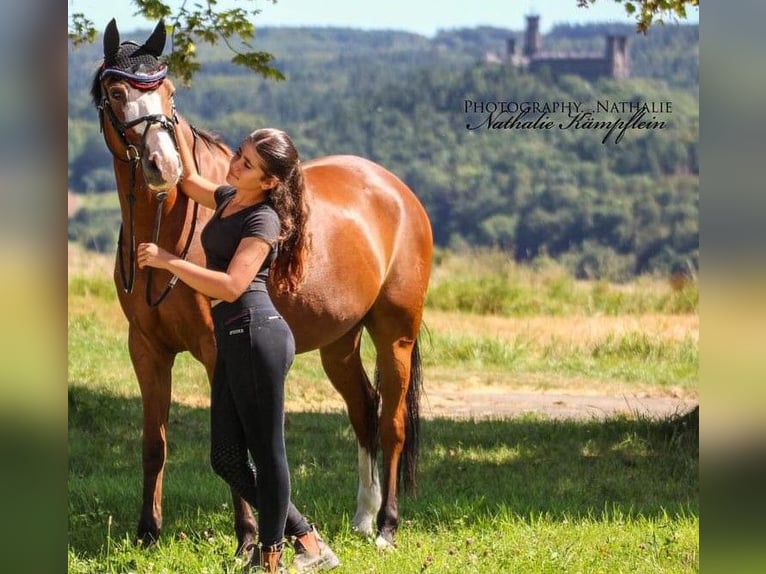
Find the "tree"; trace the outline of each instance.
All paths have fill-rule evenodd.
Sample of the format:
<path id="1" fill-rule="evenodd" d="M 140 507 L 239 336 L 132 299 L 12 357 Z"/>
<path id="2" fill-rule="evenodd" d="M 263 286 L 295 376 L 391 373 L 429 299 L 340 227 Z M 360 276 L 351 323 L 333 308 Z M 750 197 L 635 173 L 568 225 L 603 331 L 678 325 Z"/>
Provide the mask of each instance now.
<path id="1" fill-rule="evenodd" d="M 624 5 L 627 15 L 635 16 L 637 23 L 637 30 L 639 33 L 646 34 L 655 21 L 660 23 L 664 22 L 663 15 L 684 19 L 687 17 L 687 7 L 699 7 L 699 0 L 613 0 Z M 591 4 L 595 4 L 597 0 L 577 0 L 578 7 L 586 7 Z"/>
<path id="2" fill-rule="evenodd" d="M 254 27 L 250 19 L 262 11 L 254 8 L 233 8 L 229 10 L 218 9 L 218 0 L 208 0 L 191 3 L 194 7 L 188 8 L 186 0 L 173 12 L 168 3 L 160 0 L 131 0 L 139 14 L 154 22 L 164 18 L 168 24 L 172 45 L 171 51 L 166 60 L 174 76 L 179 78 L 188 86 L 200 66 L 196 56 L 196 42 L 202 41 L 212 45 L 222 41 L 233 53 L 232 62 L 246 67 L 265 77 L 279 80 L 284 79 L 283 73 L 269 65 L 274 57 L 268 52 L 248 50 L 252 47 L 246 42 L 254 36 Z M 654 22 L 663 22 L 662 15 L 667 14 L 680 18 L 686 18 L 686 6 L 698 7 L 700 0 L 613 0 L 624 5 L 627 13 L 636 17 L 638 32 L 645 34 Z M 75 45 L 94 42 L 98 32 L 84 13 L 71 13 L 68 24 L 68 36 Z M 586 7 L 598 0 L 577 0 L 578 6 Z M 240 0 L 251 5 L 256 0 Z M 237 38 L 245 50 L 235 43 Z M 269 0 L 274 4 L 278 0 Z"/>
<path id="3" fill-rule="evenodd" d="M 273 60 L 272 54 L 262 51 L 252 51 L 247 41 L 253 37 L 255 29 L 250 19 L 260 13 L 259 9 L 238 7 L 227 10 L 217 9 L 217 0 L 207 0 L 203 3 L 194 2 L 191 8 L 183 1 L 174 13 L 168 4 L 159 0 L 131 0 L 137 8 L 137 12 L 151 21 L 166 20 L 173 48 L 165 60 L 174 75 L 188 85 L 200 66 L 196 56 L 196 42 L 202 41 L 215 46 L 221 40 L 234 54 L 230 60 L 237 65 L 244 66 L 265 77 L 280 80 L 285 78 L 282 73 L 268 64 Z M 91 21 L 82 13 L 74 13 L 70 17 L 68 35 L 74 45 L 93 42 L 98 32 Z M 241 0 L 252 4 L 256 0 Z"/>

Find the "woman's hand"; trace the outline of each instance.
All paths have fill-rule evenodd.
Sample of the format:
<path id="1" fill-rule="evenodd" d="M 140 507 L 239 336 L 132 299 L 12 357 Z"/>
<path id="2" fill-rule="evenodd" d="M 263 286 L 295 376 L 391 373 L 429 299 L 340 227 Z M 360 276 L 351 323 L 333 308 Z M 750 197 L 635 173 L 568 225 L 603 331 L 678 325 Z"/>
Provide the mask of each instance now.
<path id="1" fill-rule="evenodd" d="M 183 129 L 179 127 L 176 131 L 176 139 L 178 146 L 178 151 L 183 167 L 185 177 L 192 175 L 198 175 L 198 173 L 193 155 Z"/>
<path id="2" fill-rule="evenodd" d="M 220 183 L 213 182 L 200 175 L 197 169 L 193 153 L 189 146 L 190 145 L 183 127 L 180 125 L 176 132 L 177 145 L 183 168 L 183 176 L 178 184 L 178 188 L 189 197 L 193 200 L 202 205 L 212 209 L 217 208 L 214 193 Z"/>
<path id="3" fill-rule="evenodd" d="M 142 269 L 146 267 L 162 268 L 166 266 L 167 262 L 173 257 L 170 253 L 160 248 L 155 243 L 140 243 L 137 249 L 137 254 L 138 266 Z"/>
<path id="4" fill-rule="evenodd" d="M 137 260 L 140 268 L 151 267 L 164 269 L 175 275 L 187 285 L 206 296 L 231 302 L 240 297 L 260 269 L 271 249 L 269 243 L 258 237 L 245 237 L 241 241 L 226 272 L 211 270 L 184 259 L 159 247 L 153 243 L 140 243 L 137 250 Z"/>

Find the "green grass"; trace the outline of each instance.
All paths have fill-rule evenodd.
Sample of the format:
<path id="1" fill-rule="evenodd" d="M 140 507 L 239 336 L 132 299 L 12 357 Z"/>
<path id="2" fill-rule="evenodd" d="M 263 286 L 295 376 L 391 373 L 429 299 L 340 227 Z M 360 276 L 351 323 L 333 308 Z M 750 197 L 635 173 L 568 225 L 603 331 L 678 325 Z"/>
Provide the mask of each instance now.
<path id="1" fill-rule="evenodd" d="M 679 340 L 669 340 L 643 333 L 630 332 L 619 335 L 610 335 L 596 341 L 577 344 L 554 340 L 542 342 L 521 336 L 509 342 L 490 336 L 467 335 L 457 332 L 434 333 L 426 331 L 421 342 L 423 363 L 427 373 L 431 370 L 481 371 L 494 373 L 497 379 L 509 383 L 514 377 L 527 379 L 531 376 L 546 379 L 587 378 L 621 383 L 629 389 L 631 385 L 683 389 L 690 392 L 696 389 L 699 373 L 699 342 L 689 337 Z M 88 312 L 69 314 L 69 381 L 79 381 L 125 394 L 124 382 L 135 379 L 127 352 L 125 325 L 112 325 L 97 309 Z M 315 407 L 325 399 L 335 395 L 323 372 L 317 351 L 296 357 L 288 386 L 288 400 L 301 401 L 309 407 Z M 207 394 L 207 380 L 203 369 L 187 352 L 178 356 L 174 369 L 175 377 L 174 396 L 192 393 L 201 396 Z M 366 334 L 363 340 L 363 357 L 368 373 L 374 370 L 374 349 Z M 84 289 L 84 300 L 102 296 L 97 281 L 95 289 Z M 127 392 L 138 393 L 138 387 L 127 385 Z M 104 295 L 104 301 L 112 297 Z"/>
<path id="2" fill-rule="evenodd" d="M 560 265 L 544 258 L 531 267 L 518 264 L 507 255 L 497 251 L 477 251 L 461 255 L 439 253 L 427 297 L 427 308 L 439 310 L 521 317 L 538 315 L 559 316 L 576 313 L 593 315 L 598 314 L 613 315 L 651 313 L 692 313 L 697 311 L 699 299 L 698 286 L 693 280 L 678 290 L 673 289 L 667 279 L 652 277 L 637 278 L 631 285 L 612 284 L 605 281 L 577 281 Z"/>
<path id="3" fill-rule="evenodd" d="M 555 341 L 543 344 L 520 336 L 510 342 L 488 336 L 481 337 L 451 332 L 425 338 L 423 357 L 425 366 L 499 370 L 514 374 L 534 374 L 561 377 L 589 377 L 595 379 L 606 379 L 628 383 L 645 383 L 661 386 L 674 385 L 689 389 L 695 388 L 698 380 L 699 354 L 697 341 L 689 338 L 678 341 L 670 341 L 641 333 L 628 333 L 620 336 L 610 335 L 604 339 L 583 345 Z"/>
<path id="4" fill-rule="evenodd" d="M 594 572 L 690 572 L 698 564 L 697 436 L 669 434 L 667 423 L 629 418 L 584 422 L 558 422 L 527 417 L 513 420 L 463 421 L 440 419 L 425 421 L 418 496 L 401 498 L 402 525 L 396 552 L 380 554 L 369 541 L 356 540 L 348 533 L 356 495 L 355 443 L 345 415 L 329 413 L 289 413 L 287 420 L 288 449 L 292 465 L 294 501 L 318 524 L 343 561 L 343 572 L 419 572 L 425 564 L 428 572 Z M 70 387 L 69 572 L 220 572 L 223 564 L 232 569 L 234 546 L 228 490 L 210 470 L 207 462 L 208 410 L 172 405 L 164 499 L 164 534 L 157 547 L 145 552 L 131 544 L 140 502 L 140 401 L 75 385 Z"/>
<path id="5" fill-rule="evenodd" d="M 531 416 L 479 421 L 440 419 L 424 420 L 418 496 L 400 495 L 401 524 L 395 552 L 378 552 L 373 543 L 350 534 L 357 487 L 355 439 L 344 413 L 307 411 L 338 397 L 325 379 L 316 353 L 299 356 L 288 381 L 287 436 L 295 504 L 317 524 L 344 563 L 337 573 L 427 573 L 692 572 L 699 571 L 698 426 L 682 426 L 677 419 L 653 420 L 628 415 L 604 420 L 557 421 Z M 147 572 L 235 572 L 231 500 L 225 484 L 211 472 L 208 461 L 207 381 L 202 367 L 184 353 L 176 361 L 163 503 L 164 523 L 162 539 L 149 550 L 135 546 L 132 541 L 139 513 L 141 484 L 141 400 L 127 352 L 126 329 L 108 272 L 73 273 L 69 277 L 68 383 L 69 387 L 69 510 L 68 571 L 76 573 Z M 490 372 L 507 381 L 523 377 L 577 377 L 598 386 L 604 379 L 660 387 L 671 384 L 693 390 L 697 385 L 698 345 L 692 338 L 670 339 L 634 330 L 583 341 L 519 336 L 510 340 L 446 329 L 422 337 L 427 391 L 440 383 L 436 373 L 449 372 L 457 379 L 473 372 Z M 620 288 L 634 300 L 646 300 L 641 283 Z M 558 289 L 550 298 L 568 296 L 564 281 Z M 368 366 L 373 359 L 368 341 L 363 352 Z M 540 283 L 549 270 L 523 280 Z M 452 281 L 442 268 L 436 280 Z"/>
<path id="6" fill-rule="evenodd" d="M 84 297 L 91 296 L 102 301 L 107 302 L 117 301 L 117 294 L 115 288 L 114 281 L 109 277 L 104 276 L 100 277 L 89 277 L 78 275 L 68 280 L 68 292 L 70 296 L 77 296 Z"/>

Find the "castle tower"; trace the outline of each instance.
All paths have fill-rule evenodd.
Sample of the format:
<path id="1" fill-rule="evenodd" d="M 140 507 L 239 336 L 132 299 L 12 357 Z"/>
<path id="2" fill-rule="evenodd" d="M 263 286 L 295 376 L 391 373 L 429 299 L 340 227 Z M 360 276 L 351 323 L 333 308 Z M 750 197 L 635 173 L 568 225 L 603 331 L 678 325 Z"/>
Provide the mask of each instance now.
<path id="1" fill-rule="evenodd" d="M 526 17 L 527 23 L 523 53 L 528 58 L 532 57 L 541 50 L 542 41 L 539 26 L 539 16 L 533 16 L 531 15 Z"/>
<path id="2" fill-rule="evenodd" d="M 628 38 L 622 35 L 620 36 L 608 35 L 606 39 L 605 57 L 610 75 L 616 79 L 623 79 L 630 77 L 630 63 L 628 45 Z"/>
<path id="3" fill-rule="evenodd" d="M 508 38 L 506 41 L 506 50 L 507 58 L 508 62 L 512 63 L 515 61 L 516 51 L 516 38 Z"/>

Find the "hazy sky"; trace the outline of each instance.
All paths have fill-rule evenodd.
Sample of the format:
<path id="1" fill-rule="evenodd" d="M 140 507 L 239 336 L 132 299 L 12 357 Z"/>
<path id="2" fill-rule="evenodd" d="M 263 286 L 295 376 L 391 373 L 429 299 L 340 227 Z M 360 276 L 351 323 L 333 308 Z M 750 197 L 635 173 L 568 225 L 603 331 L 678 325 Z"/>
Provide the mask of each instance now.
<path id="1" fill-rule="evenodd" d="M 268 0 L 249 2 L 233 0 L 219 0 L 218 7 L 229 7 L 239 4 L 244 7 L 252 6 L 263 10 L 255 19 L 256 30 L 259 26 L 331 26 L 367 29 L 389 29 L 410 31 L 432 37 L 438 30 L 486 25 L 519 30 L 524 29 L 525 15 L 535 13 L 541 16 L 541 27 L 544 34 L 556 23 L 633 22 L 626 14 L 623 6 L 613 0 L 599 0 L 588 8 L 578 8 L 576 0 L 515 1 L 511 0 L 287 0 L 280 0 L 275 4 Z M 137 7 L 129 0 L 67 0 L 70 13 L 83 12 L 101 32 L 112 17 L 116 18 L 120 31 L 129 32 L 137 28 L 150 29 L 155 23 L 133 15 Z M 699 10 L 691 9 L 687 22 L 699 22 Z M 183 0 L 167 0 L 171 6 L 178 7 Z M 190 2 L 204 2 L 204 0 L 186 0 Z"/>

